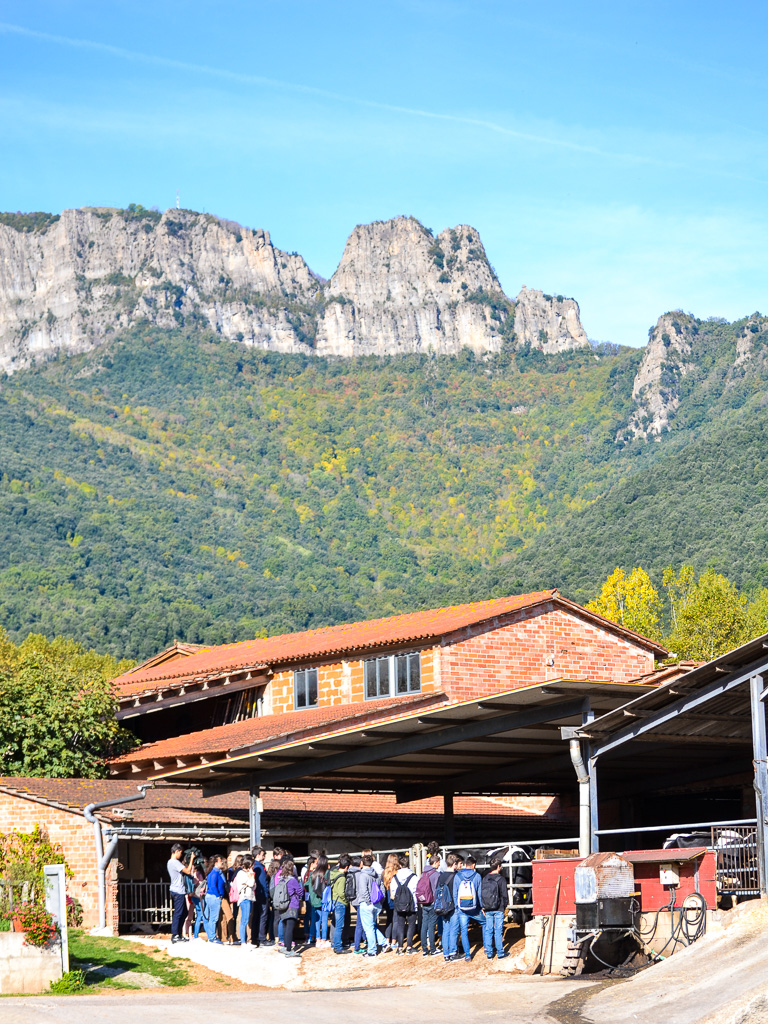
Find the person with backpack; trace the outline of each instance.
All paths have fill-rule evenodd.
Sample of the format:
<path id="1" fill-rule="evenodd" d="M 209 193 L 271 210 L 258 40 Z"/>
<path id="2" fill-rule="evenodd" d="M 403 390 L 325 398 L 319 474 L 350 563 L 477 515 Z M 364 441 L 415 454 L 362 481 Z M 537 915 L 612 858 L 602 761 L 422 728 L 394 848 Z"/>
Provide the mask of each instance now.
<path id="1" fill-rule="evenodd" d="M 413 941 L 416 931 L 418 913 L 415 895 L 416 891 L 417 881 L 415 874 L 410 870 L 409 859 L 406 854 L 401 854 L 399 858 L 399 868 L 391 880 L 390 889 L 394 913 L 393 922 L 393 936 L 395 952 L 399 954 L 405 953 L 414 955 Z M 406 949 L 402 948 L 403 941 L 406 941 Z"/>
<path id="2" fill-rule="evenodd" d="M 470 920 L 476 921 L 482 925 L 484 918 L 480 895 L 481 877 L 475 869 L 476 861 L 474 855 L 468 854 L 463 861 L 463 866 L 457 872 L 454 880 L 453 897 L 458 920 L 458 924 L 465 961 L 471 961 L 471 949 L 468 932 Z M 453 932 L 456 933 L 456 925 Z M 456 946 L 458 952 L 458 940 Z"/>
<path id="3" fill-rule="evenodd" d="M 302 871 L 300 878 L 304 892 L 305 909 L 304 922 L 304 932 L 305 940 L 308 946 L 315 946 L 317 937 L 312 914 L 312 908 L 310 900 L 308 887 L 310 875 L 316 863 L 320 851 L 314 850 L 309 852 L 308 858 Z"/>
<path id="4" fill-rule="evenodd" d="M 343 944 L 344 929 L 347 911 L 350 903 L 347 886 L 349 868 L 351 864 L 351 859 L 348 854 L 342 853 L 338 859 L 338 868 L 330 874 L 332 908 L 334 916 L 333 949 L 336 954 L 348 953 Z M 354 884 L 354 877 L 349 880 Z"/>
<path id="5" fill-rule="evenodd" d="M 369 957 L 378 955 L 378 946 L 386 947 L 387 943 L 385 936 L 378 928 L 377 921 L 379 911 L 384 895 L 378 881 L 378 876 L 374 866 L 374 859 L 372 853 L 364 853 L 361 858 L 361 869 L 357 876 L 357 891 L 356 902 L 357 910 L 366 941 L 366 953 Z"/>
<path id="6" fill-rule="evenodd" d="M 328 902 L 330 898 L 330 886 L 328 882 L 328 860 L 323 852 L 319 853 L 305 885 L 312 916 L 312 927 L 314 931 L 316 949 L 329 947 L 328 936 L 328 929 L 329 909 L 324 906 L 324 893 L 328 890 Z"/>
<path id="7" fill-rule="evenodd" d="M 384 951 L 389 952 L 394 950 L 393 935 L 393 923 L 394 913 L 391 894 L 391 882 L 400 866 L 398 855 L 389 853 L 380 879 L 380 885 L 385 895 L 382 905 L 385 915 L 385 925 L 384 932 L 387 942 Z"/>
<path id="8" fill-rule="evenodd" d="M 428 865 L 418 881 L 415 892 L 416 902 L 422 914 L 420 938 L 423 956 L 435 955 L 438 951 L 436 947 L 436 939 L 437 915 L 434 908 L 434 903 L 439 873 L 440 858 L 439 854 L 433 854 L 428 861 Z"/>
<path id="9" fill-rule="evenodd" d="M 463 862 L 458 854 L 451 852 L 446 857 L 447 868 L 438 875 L 433 908 L 438 919 L 442 924 L 442 950 L 445 961 L 450 962 L 456 957 L 458 916 L 453 897 L 453 887 L 457 871 L 463 866 Z"/>
<path id="10" fill-rule="evenodd" d="M 284 858 L 277 878 L 273 895 L 273 905 L 283 924 L 285 955 L 291 957 L 297 957 L 301 955 L 297 945 L 295 949 L 293 939 L 296 925 L 299 919 L 304 890 L 296 874 L 294 862 L 290 859 Z"/>
<path id="11" fill-rule="evenodd" d="M 497 959 L 505 959 L 508 955 L 503 948 L 503 924 L 508 901 L 508 883 L 501 873 L 503 862 L 501 858 L 495 857 L 491 860 L 489 872 L 482 880 L 480 893 L 482 906 L 485 916 L 483 928 L 483 945 L 488 960 L 493 960 L 495 946 Z"/>
<path id="12" fill-rule="evenodd" d="M 266 870 L 269 886 L 269 906 L 268 919 L 271 929 L 271 936 L 278 949 L 282 946 L 283 934 L 283 926 L 278 911 L 274 908 L 273 899 L 274 890 L 280 871 L 282 860 L 282 856 L 278 858 L 275 854 L 279 848 L 273 851 L 273 856 Z"/>

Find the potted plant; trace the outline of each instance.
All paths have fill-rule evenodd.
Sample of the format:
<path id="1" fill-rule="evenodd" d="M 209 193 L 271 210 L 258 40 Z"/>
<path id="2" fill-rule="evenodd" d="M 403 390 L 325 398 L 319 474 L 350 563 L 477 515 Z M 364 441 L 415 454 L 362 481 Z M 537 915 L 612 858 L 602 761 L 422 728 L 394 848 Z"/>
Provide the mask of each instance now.
<path id="1" fill-rule="evenodd" d="M 13 915 L 14 929 L 26 933 L 26 943 L 33 946 L 42 947 L 51 939 L 56 932 L 52 917 L 42 905 L 34 903 L 24 903 L 14 909 Z"/>

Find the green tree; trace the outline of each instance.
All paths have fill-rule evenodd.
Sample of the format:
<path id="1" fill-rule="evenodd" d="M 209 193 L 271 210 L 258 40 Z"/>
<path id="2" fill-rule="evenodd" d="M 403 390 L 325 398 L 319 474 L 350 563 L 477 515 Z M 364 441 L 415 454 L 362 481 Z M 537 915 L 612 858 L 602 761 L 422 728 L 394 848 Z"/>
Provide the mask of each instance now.
<path id="1" fill-rule="evenodd" d="M 102 777 L 105 773 L 105 759 L 131 748 L 136 742 L 129 732 L 120 726 L 115 718 L 116 702 L 108 680 L 130 664 L 85 649 L 75 642 L 60 638 L 50 641 L 39 635 L 31 635 L 16 648 L 0 630 L 0 771 L 3 775 L 65 777 Z"/>
<path id="2" fill-rule="evenodd" d="M 629 576 L 618 566 L 613 573 L 606 579 L 597 598 L 587 604 L 587 608 L 616 623 L 650 638 L 657 639 L 660 632 L 659 626 L 661 614 L 662 604 L 659 594 L 645 570 L 635 566 Z"/>
<path id="3" fill-rule="evenodd" d="M 678 656 L 695 660 L 708 661 L 723 654 L 743 643 L 748 634 L 747 597 L 739 593 L 735 585 L 723 575 L 708 570 L 701 575 L 698 580 L 686 593 L 684 603 L 679 600 L 675 616 L 675 624 L 666 645 Z"/>

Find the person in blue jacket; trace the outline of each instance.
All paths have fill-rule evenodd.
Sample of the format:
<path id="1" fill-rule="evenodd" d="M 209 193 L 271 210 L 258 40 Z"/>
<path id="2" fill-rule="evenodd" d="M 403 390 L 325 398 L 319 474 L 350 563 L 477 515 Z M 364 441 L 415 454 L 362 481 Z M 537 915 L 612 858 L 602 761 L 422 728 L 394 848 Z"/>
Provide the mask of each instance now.
<path id="1" fill-rule="evenodd" d="M 221 900 L 228 895 L 228 886 L 223 871 L 226 865 L 225 858 L 217 855 L 214 859 L 214 863 L 206 878 L 207 888 L 205 899 L 204 925 L 208 941 L 217 944 L 223 944 L 221 940 L 216 937 L 217 926 L 221 910 Z"/>
<path id="2" fill-rule="evenodd" d="M 469 923 L 473 919 L 482 925 L 484 921 L 484 915 L 481 904 L 481 877 L 475 868 L 476 858 L 469 853 L 464 859 L 464 866 L 456 872 L 453 885 L 453 899 L 455 904 L 465 961 L 471 961 L 471 950 L 468 933 Z"/>

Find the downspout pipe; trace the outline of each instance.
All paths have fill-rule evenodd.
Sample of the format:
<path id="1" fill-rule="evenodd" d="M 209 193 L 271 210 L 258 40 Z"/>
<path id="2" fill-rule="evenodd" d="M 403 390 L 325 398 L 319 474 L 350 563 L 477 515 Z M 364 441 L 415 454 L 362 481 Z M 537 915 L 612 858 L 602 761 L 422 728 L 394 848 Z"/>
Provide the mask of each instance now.
<path id="1" fill-rule="evenodd" d="M 94 827 L 98 884 L 98 907 L 99 929 L 106 929 L 106 870 L 117 846 L 118 836 L 113 834 L 105 851 L 101 824 L 94 812 L 100 809 L 137 801 L 145 798 L 147 785 L 140 785 L 136 794 L 89 804 L 83 808 L 84 816 Z"/>
<path id="2" fill-rule="evenodd" d="M 569 750 L 572 763 L 576 772 L 579 788 L 579 853 L 581 857 L 587 857 L 590 852 L 590 798 L 589 775 L 582 754 L 581 741 L 572 738 L 569 742 Z"/>

